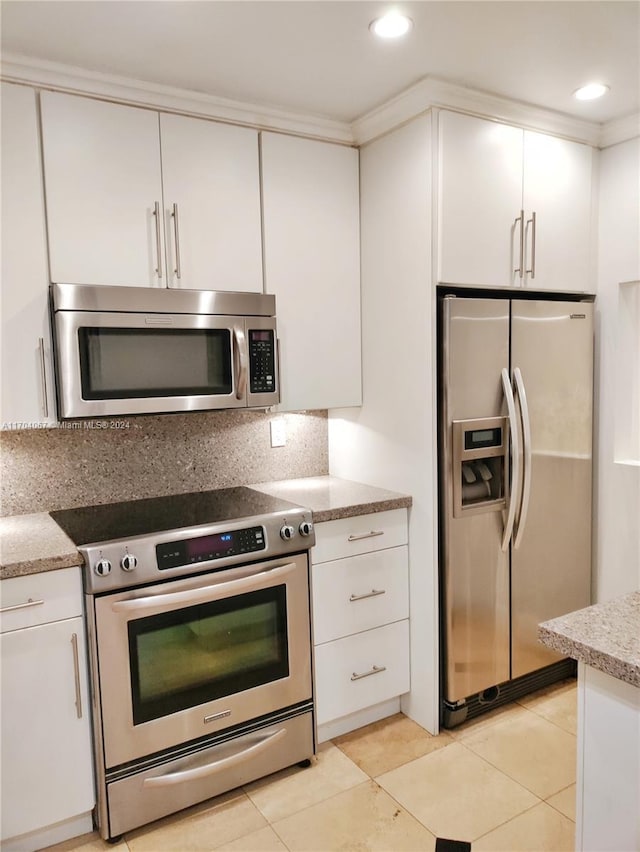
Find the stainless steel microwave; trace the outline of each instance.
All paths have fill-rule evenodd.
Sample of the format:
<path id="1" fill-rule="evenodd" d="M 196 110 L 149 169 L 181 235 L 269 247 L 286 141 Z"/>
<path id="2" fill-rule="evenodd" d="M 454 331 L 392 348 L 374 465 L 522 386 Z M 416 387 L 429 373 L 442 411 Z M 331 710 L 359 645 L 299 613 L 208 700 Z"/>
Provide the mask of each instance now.
<path id="1" fill-rule="evenodd" d="M 257 407 L 266 408 L 279 402 L 279 386 L 275 296 L 255 293 L 55 284 L 49 288 L 54 347 L 58 417 L 64 419 Z"/>

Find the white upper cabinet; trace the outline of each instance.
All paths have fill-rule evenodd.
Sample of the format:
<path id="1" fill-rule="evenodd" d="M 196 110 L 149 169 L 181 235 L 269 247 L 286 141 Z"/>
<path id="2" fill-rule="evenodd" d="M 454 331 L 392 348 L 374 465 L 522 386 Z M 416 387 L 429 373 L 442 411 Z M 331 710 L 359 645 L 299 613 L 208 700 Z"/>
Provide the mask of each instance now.
<path id="1" fill-rule="evenodd" d="M 51 275 L 52 281 L 66 283 L 159 286 L 263 292 L 258 134 L 255 130 L 57 93 L 41 93 L 43 141 Z"/>
<path id="2" fill-rule="evenodd" d="M 498 286 L 526 286 L 532 289 L 589 290 L 589 253 L 591 227 L 592 150 L 588 146 L 488 120 L 441 110 L 439 117 L 438 232 L 438 281 L 445 283 Z"/>
<path id="3" fill-rule="evenodd" d="M 44 91 L 41 98 L 43 146 L 51 280 L 60 283 L 150 286 L 167 284 L 161 226 L 162 194 L 158 112 Z"/>
<path id="4" fill-rule="evenodd" d="M 282 410 L 298 410 L 361 405 L 361 370 L 358 152 L 353 148 L 272 133 L 262 133 L 262 150 L 265 280 L 266 292 L 275 294 L 280 349 Z"/>
<path id="5" fill-rule="evenodd" d="M 524 207 L 526 215 L 525 248 L 525 278 L 527 286 L 561 290 L 591 290 L 592 286 L 590 278 L 591 255 L 592 185 L 593 153 L 589 146 L 540 133 L 524 131 Z M 532 217 L 535 212 L 535 251 L 532 251 L 533 239 L 533 226 Z"/>
<path id="6" fill-rule="evenodd" d="M 258 132 L 255 130 L 169 114 L 161 114 L 160 119 L 166 240 L 169 287 L 263 292 Z"/>
<path id="7" fill-rule="evenodd" d="M 1 299 L 1 422 L 10 428 L 25 428 L 39 423 L 46 424 L 55 419 L 47 293 L 48 278 L 45 219 L 36 99 L 36 93 L 30 88 L 3 83 L 1 91 L 2 125 L 1 158 L 2 192 L 1 230 L 2 240 Z"/>

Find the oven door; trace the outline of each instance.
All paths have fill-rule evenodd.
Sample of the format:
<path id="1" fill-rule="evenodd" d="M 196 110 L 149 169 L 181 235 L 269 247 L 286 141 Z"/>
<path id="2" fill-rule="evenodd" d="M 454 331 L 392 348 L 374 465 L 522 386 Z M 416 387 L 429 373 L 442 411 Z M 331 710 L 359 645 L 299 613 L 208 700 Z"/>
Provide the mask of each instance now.
<path id="1" fill-rule="evenodd" d="M 105 765 L 111 768 L 310 699 L 312 695 L 309 604 L 308 564 L 306 553 L 94 598 L 94 636 Z"/>
<path id="2" fill-rule="evenodd" d="M 96 417 L 243 407 L 247 406 L 248 355 L 245 317 L 221 317 L 175 314 L 144 314 L 119 312 L 57 311 L 54 316 L 58 413 L 61 418 Z"/>

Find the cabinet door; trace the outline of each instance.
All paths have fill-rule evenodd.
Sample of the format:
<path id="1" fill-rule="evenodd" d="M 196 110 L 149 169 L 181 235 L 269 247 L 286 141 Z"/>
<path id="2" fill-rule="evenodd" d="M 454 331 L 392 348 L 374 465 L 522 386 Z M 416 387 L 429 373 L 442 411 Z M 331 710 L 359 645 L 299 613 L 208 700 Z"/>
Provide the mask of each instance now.
<path id="1" fill-rule="evenodd" d="M 561 290 L 590 290 L 589 272 L 590 268 L 591 226 L 592 149 L 588 146 L 540 133 L 526 131 L 524 135 L 524 208 L 526 212 L 526 285 L 532 288 L 545 288 Z M 535 259 L 533 253 L 533 216 L 535 210 Z"/>
<path id="2" fill-rule="evenodd" d="M 266 292 L 275 294 L 280 350 L 282 410 L 314 409 L 357 405 L 361 404 L 361 350 L 360 315 L 358 151 L 343 146 L 271 133 L 262 133 L 265 275 Z"/>
<path id="3" fill-rule="evenodd" d="M 160 118 L 168 275 L 169 287 L 263 292 L 258 134 L 256 130 L 163 113 Z"/>
<path id="4" fill-rule="evenodd" d="M 55 419 L 51 362 L 47 291 L 48 279 L 44 206 L 36 97 L 35 91 L 26 87 L 3 83 L 1 99 L 2 119 L 1 167 L 2 187 L 1 235 L 2 247 L 1 290 L 2 341 L 1 346 L 1 422 L 7 426 L 46 424 Z"/>
<path id="5" fill-rule="evenodd" d="M 11 838 L 89 812 L 95 803 L 92 767 L 91 746 L 83 618 L 70 619 L 2 634 L 0 638 L 2 698 L 2 839 Z M 78 675 L 82 717 L 78 715 L 76 671 Z M 77 654 L 72 639 L 76 636 Z"/>
<path id="6" fill-rule="evenodd" d="M 451 284 L 509 286 L 520 281 L 514 270 L 519 267 L 520 223 L 515 224 L 522 205 L 522 177 L 523 133 L 521 129 L 491 121 L 442 110 L 439 116 L 438 255 L 438 281 Z"/>
<path id="7" fill-rule="evenodd" d="M 57 93 L 43 92 L 41 97 L 43 148 L 49 243 L 51 280 L 60 283 L 98 284 L 149 286 L 166 284 L 161 229 L 162 199 L 159 134 L 159 117 L 156 112 Z"/>

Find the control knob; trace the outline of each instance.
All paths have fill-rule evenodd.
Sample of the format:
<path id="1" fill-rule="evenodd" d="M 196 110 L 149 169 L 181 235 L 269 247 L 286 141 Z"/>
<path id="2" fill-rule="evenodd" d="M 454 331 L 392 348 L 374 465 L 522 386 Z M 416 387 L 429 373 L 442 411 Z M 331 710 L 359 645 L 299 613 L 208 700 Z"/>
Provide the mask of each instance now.
<path id="1" fill-rule="evenodd" d="M 100 576 L 106 576 L 111 572 L 112 568 L 112 564 L 108 559 L 104 558 L 100 558 L 98 562 L 95 564 L 94 569 L 95 573 Z"/>
<path id="2" fill-rule="evenodd" d="M 289 540 L 293 538 L 295 534 L 295 530 L 293 526 L 286 524 L 281 527 L 280 535 L 283 540 Z"/>
<path id="3" fill-rule="evenodd" d="M 122 558 L 120 564 L 123 571 L 129 572 L 134 570 L 137 566 L 138 559 L 132 554 L 126 553 Z"/>
<path id="4" fill-rule="evenodd" d="M 303 521 L 299 526 L 299 531 L 302 536 L 307 537 L 313 532 L 313 523 L 310 521 Z"/>

